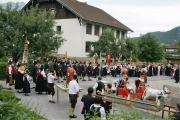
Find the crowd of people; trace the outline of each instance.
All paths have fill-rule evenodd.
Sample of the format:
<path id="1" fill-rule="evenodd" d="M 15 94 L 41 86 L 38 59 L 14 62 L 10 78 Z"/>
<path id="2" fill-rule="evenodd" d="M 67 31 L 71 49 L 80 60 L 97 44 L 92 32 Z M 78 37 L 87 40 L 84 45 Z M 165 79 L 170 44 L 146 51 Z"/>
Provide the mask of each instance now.
<path id="1" fill-rule="evenodd" d="M 73 61 L 62 59 L 57 59 L 53 60 L 54 64 L 51 59 L 45 60 L 45 64 L 41 64 L 39 60 L 34 61 L 34 65 L 31 71 L 32 80 L 30 76 L 30 72 L 26 66 L 26 65 L 9 61 L 6 67 L 7 77 L 7 88 L 11 90 L 10 85 L 14 84 L 16 89 L 18 93 L 24 93 L 27 97 L 31 91 L 30 82 L 33 81 L 33 87 L 38 94 L 42 94 L 44 93 L 48 95 L 49 102 L 54 103 L 53 97 L 55 93 L 54 86 L 54 81 L 57 80 L 57 82 L 66 83 L 67 86 L 69 86 L 69 97 L 71 104 L 70 108 L 71 112 L 70 117 L 75 119 L 77 116 L 73 114 L 75 109 L 76 104 L 79 93 L 78 80 L 86 81 L 84 76 L 88 76 L 88 81 L 92 81 L 91 77 L 98 78 L 98 80 L 94 87 L 88 87 L 88 94 L 83 96 L 81 100 L 84 104 L 83 111 L 82 109 L 82 114 L 84 114 L 85 119 L 88 120 L 87 116 L 95 114 L 92 112 L 96 107 L 100 111 L 97 116 L 101 117 L 102 119 L 106 119 L 106 113 L 109 113 L 111 108 L 111 103 L 102 100 L 101 96 L 91 97 L 94 90 L 97 96 L 101 94 L 103 89 L 109 94 L 114 93 L 117 95 L 126 96 L 127 98 L 129 91 L 127 87 L 128 77 L 137 77 L 139 78 L 135 81 L 136 87 L 135 93 L 143 94 L 145 89 L 145 83 L 147 83 L 147 76 L 152 76 L 163 75 L 172 76 L 172 78 L 176 80 L 177 84 L 179 81 L 179 66 L 176 64 L 166 64 L 168 65 L 160 64 L 156 65 L 150 64 L 143 64 L 140 68 L 133 63 L 124 64 L 116 63 L 109 64 L 104 63 L 100 64 L 92 64 L 91 62 Z M 111 90 L 112 85 L 109 82 L 105 88 L 104 85 L 101 81 L 102 77 L 106 77 L 108 75 L 114 77 L 120 76 L 116 85 L 116 91 Z"/>

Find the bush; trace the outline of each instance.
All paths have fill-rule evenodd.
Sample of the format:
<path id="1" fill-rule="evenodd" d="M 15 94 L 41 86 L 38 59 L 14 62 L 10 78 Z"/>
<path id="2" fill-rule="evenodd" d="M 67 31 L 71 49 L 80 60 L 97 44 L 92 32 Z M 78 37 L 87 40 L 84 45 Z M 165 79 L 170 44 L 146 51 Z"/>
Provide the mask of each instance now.
<path id="1" fill-rule="evenodd" d="M 18 102 L 20 99 L 16 97 L 16 95 L 11 91 L 7 90 L 0 85 L 0 120 L 47 120 L 47 119 L 39 115 L 40 111 L 39 106 L 35 106 L 37 107 L 35 109 L 29 108 L 33 106 L 28 104 L 30 103 L 29 102 L 19 103 Z"/>
<path id="2" fill-rule="evenodd" d="M 0 63 L 0 80 L 5 80 L 6 78 L 6 65 L 8 64 L 4 63 Z"/>

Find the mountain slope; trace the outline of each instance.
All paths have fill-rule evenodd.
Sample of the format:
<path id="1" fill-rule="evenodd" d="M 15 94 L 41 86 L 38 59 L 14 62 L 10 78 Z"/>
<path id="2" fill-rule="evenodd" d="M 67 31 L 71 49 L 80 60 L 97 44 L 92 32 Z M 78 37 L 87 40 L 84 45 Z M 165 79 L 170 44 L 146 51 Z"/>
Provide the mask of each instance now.
<path id="1" fill-rule="evenodd" d="M 166 44 L 170 44 L 171 43 L 175 41 L 173 40 L 180 40 L 180 26 L 175 28 L 174 28 L 168 31 L 164 32 L 156 31 L 158 32 L 151 32 L 151 34 L 155 35 L 158 40 L 159 41 Z M 140 37 L 135 37 L 132 39 L 136 39 L 135 40 L 139 38 Z"/>

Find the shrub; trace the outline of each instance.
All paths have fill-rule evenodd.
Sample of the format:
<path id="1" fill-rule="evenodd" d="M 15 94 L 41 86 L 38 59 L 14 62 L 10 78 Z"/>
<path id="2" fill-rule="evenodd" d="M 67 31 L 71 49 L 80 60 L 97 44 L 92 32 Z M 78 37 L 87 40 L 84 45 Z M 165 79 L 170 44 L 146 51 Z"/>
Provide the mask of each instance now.
<path id="1" fill-rule="evenodd" d="M 6 65 L 8 65 L 4 63 L 0 63 L 0 80 L 5 80 L 6 78 Z"/>
<path id="2" fill-rule="evenodd" d="M 30 103 L 28 102 L 21 103 L 19 102 L 18 104 L 18 102 L 20 99 L 16 97 L 15 93 L 11 91 L 4 89 L 0 84 L 0 120 L 47 120 L 46 118 L 39 115 L 40 111 L 38 104 L 35 109 L 29 108 L 33 106 L 28 104 Z"/>

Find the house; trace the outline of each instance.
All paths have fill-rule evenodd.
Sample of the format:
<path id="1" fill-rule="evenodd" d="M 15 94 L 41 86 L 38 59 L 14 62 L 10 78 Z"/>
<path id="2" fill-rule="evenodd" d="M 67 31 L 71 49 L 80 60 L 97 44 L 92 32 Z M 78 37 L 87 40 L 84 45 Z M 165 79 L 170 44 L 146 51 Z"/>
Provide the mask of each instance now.
<path id="1" fill-rule="evenodd" d="M 170 63 L 175 63 L 180 64 L 180 55 L 178 51 L 179 47 L 178 42 L 177 40 L 174 40 L 171 44 L 165 47 L 165 53 L 167 61 L 167 63 L 172 62 Z"/>
<path id="2" fill-rule="evenodd" d="M 68 56 L 69 57 L 73 57 L 80 58 L 87 57 L 87 56 L 89 52 L 92 47 L 90 43 L 91 42 L 97 41 L 103 30 L 107 28 L 113 30 L 116 38 L 120 38 L 122 39 L 126 38 L 128 31 L 133 32 L 132 30 L 104 11 L 100 9 L 87 4 L 87 3 L 80 2 L 76 0 L 30 0 L 24 7 L 23 9 L 29 9 L 31 5 L 36 6 L 34 5 L 39 4 L 39 9 L 42 10 L 50 10 L 51 12 L 56 14 L 55 17 L 55 22 L 54 29 L 58 31 L 63 31 L 63 36 L 67 41 L 62 44 L 58 50 L 58 54 L 63 54 L 67 52 Z"/>

